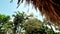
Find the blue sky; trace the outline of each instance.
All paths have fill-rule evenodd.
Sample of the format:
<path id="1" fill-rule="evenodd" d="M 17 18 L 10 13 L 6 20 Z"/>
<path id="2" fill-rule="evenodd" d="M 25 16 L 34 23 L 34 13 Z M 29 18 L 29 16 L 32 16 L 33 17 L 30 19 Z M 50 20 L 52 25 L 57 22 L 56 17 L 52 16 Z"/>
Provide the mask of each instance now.
<path id="1" fill-rule="evenodd" d="M 3 14 L 10 15 L 11 19 L 12 18 L 12 14 L 13 15 L 15 11 L 19 11 L 22 12 L 23 11 L 28 14 L 31 13 L 32 13 L 36 16 L 39 16 L 37 18 L 41 20 L 42 22 L 43 20 L 43 18 L 39 12 L 35 12 L 37 11 L 33 8 L 32 10 L 33 5 L 32 7 L 31 3 L 29 7 L 26 5 L 25 6 L 25 2 L 20 4 L 20 5 L 17 9 L 17 0 L 14 0 L 11 4 L 10 1 L 12 0 L 0 0 L 0 14 Z M 29 8 L 29 12 L 28 9 L 28 7 Z"/>
<path id="2" fill-rule="evenodd" d="M 13 13 L 16 9 L 16 4 L 12 3 L 10 3 L 10 0 L 0 0 L 0 13 L 10 15 L 14 14 Z"/>

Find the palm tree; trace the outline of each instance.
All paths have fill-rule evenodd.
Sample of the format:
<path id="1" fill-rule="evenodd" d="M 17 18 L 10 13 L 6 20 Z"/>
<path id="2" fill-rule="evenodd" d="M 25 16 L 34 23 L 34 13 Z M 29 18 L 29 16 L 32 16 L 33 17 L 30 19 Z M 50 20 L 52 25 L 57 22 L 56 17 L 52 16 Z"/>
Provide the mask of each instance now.
<path id="1" fill-rule="evenodd" d="M 17 14 L 12 16 L 14 16 L 14 22 L 13 20 L 14 24 L 14 34 L 16 34 L 17 27 L 21 26 L 20 27 L 20 34 L 21 32 L 21 28 L 23 27 L 22 24 L 24 20 L 25 13 L 23 13 L 25 12 L 21 13 L 18 11 L 19 12 L 14 12 Z"/>

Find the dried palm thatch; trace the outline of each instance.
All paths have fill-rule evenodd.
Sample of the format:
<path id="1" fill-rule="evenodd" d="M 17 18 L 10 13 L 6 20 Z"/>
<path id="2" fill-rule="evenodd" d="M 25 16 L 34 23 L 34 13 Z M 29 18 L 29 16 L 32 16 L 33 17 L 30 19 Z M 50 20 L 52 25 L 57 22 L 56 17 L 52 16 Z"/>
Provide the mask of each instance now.
<path id="1" fill-rule="evenodd" d="M 30 1 L 32 1 L 32 4 L 36 7 L 34 8 L 38 8 L 42 14 L 46 16 L 46 19 L 52 21 L 50 22 L 57 24 L 55 23 L 60 24 L 60 0 L 26 0 L 29 4 Z M 18 0 L 18 4 L 19 4 L 21 0 Z M 22 1 L 23 3 L 23 0 Z"/>

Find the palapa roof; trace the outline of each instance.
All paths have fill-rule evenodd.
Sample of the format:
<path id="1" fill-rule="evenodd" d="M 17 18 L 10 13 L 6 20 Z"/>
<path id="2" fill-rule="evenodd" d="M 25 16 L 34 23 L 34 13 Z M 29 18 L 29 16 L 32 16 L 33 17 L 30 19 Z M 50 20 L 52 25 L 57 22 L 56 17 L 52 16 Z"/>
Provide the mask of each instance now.
<path id="1" fill-rule="evenodd" d="M 60 0 L 27 0 L 25 1 L 28 2 L 28 5 L 30 1 L 32 1 L 32 3 L 35 7 L 35 10 L 37 7 L 44 16 L 45 14 L 46 19 L 52 21 L 50 22 L 57 24 L 55 23 L 60 24 Z M 20 3 L 20 0 L 18 0 L 18 5 Z M 23 1 L 24 0 L 21 1 L 22 3 Z"/>

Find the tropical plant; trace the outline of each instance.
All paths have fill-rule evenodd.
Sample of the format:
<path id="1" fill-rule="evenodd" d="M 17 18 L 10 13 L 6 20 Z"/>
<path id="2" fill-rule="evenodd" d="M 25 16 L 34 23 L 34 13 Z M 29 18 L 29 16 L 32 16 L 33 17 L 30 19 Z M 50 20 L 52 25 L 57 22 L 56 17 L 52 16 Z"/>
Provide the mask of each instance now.
<path id="1" fill-rule="evenodd" d="M 14 16 L 13 24 L 14 22 L 14 34 L 16 34 L 17 28 L 18 27 L 20 27 L 20 32 L 18 33 L 21 33 L 21 29 L 23 26 L 22 25 L 24 21 L 25 17 L 24 19 L 25 15 L 25 13 L 24 12 L 20 13 L 18 10 L 18 12 L 14 12 L 17 14 L 12 16 Z"/>
<path id="2" fill-rule="evenodd" d="M 3 27 L 8 21 L 9 23 L 10 17 L 11 16 L 7 16 L 3 14 L 0 14 L 0 32 L 4 34 L 5 33 L 5 29 Z"/>
<path id="3" fill-rule="evenodd" d="M 3 27 L 5 30 L 6 34 L 10 34 L 14 31 L 11 30 L 13 30 L 13 26 L 11 25 L 13 25 L 11 21 L 7 22 Z"/>
<path id="4" fill-rule="evenodd" d="M 33 19 L 30 18 L 30 19 L 25 22 L 24 24 L 24 28 L 26 32 L 26 34 L 34 34 L 35 33 L 36 34 L 41 33 L 41 34 L 46 32 L 44 31 L 43 30 L 43 26 L 42 22 L 35 18 Z"/>

